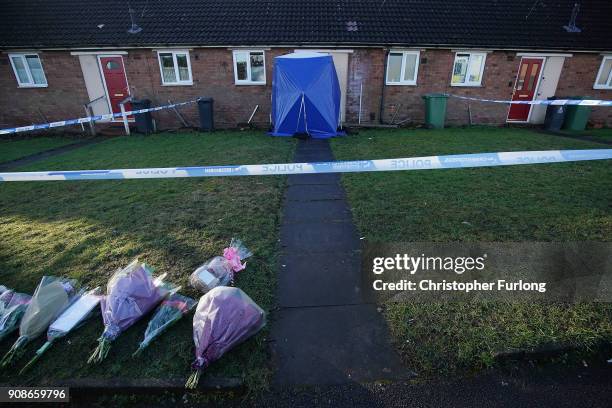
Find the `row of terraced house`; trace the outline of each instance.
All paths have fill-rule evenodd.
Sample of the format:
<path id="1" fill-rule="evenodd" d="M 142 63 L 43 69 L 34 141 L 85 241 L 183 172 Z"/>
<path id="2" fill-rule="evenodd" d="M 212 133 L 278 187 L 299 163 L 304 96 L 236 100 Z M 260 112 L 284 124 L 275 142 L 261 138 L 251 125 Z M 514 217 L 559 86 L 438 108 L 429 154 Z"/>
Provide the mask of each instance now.
<path id="1" fill-rule="evenodd" d="M 214 117 L 217 127 L 234 127 L 247 121 L 255 109 L 252 123 L 264 128 L 269 125 L 274 57 L 288 53 L 314 50 L 331 54 L 340 83 L 342 123 L 351 124 L 423 123 L 424 115 L 423 94 L 443 93 L 502 100 L 533 100 L 553 97 L 585 96 L 594 99 L 612 99 L 612 4 L 608 1 L 511 1 L 369 1 L 363 0 L 294 2 L 286 0 L 254 1 L 132 1 L 130 11 L 124 1 L 73 1 L 33 2 L 19 0 L 0 3 L 0 128 L 80 117 L 87 105 L 95 115 L 121 111 L 119 104 L 128 97 L 151 100 L 154 106 L 204 96 L 214 98 Z M 453 124 L 543 123 L 546 106 L 496 104 L 449 99 L 446 122 Z M 159 128 L 173 128 L 182 123 L 173 110 L 153 113 Z M 593 125 L 612 125 L 612 109 L 595 107 L 590 118 Z M 192 104 L 181 111 L 187 123 L 197 123 L 197 110 Z"/>

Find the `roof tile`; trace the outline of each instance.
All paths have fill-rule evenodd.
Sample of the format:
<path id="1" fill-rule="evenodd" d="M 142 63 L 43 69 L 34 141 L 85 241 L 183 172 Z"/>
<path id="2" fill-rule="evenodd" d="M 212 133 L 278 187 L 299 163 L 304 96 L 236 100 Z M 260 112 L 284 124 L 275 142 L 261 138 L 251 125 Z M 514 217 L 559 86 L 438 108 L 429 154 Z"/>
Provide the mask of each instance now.
<path id="1" fill-rule="evenodd" d="M 612 50 L 612 0 L 582 0 L 577 20 L 581 33 L 568 33 L 562 27 L 568 23 L 575 0 L 475 0 L 276 0 L 131 0 L 136 22 L 143 30 L 136 35 L 126 32 L 131 25 L 127 2 L 123 0 L 0 0 L 0 48 L 39 47 L 75 47 L 183 45 L 291 45 L 295 43 L 365 45 L 397 44 L 408 46 L 425 46 L 444 45 L 462 47 L 575 49 L 580 50 Z"/>

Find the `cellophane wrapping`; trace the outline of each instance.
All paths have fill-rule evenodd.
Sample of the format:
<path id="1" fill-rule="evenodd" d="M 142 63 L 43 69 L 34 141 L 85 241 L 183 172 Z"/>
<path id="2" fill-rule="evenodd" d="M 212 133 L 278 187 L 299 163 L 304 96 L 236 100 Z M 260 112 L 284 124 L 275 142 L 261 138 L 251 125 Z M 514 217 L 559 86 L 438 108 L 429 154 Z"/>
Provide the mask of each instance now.
<path id="1" fill-rule="evenodd" d="M 47 331 L 47 340 L 36 352 L 33 358 L 24 366 L 20 372 L 21 374 L 31 367 L 51 346 L 54 342 L 68 334 L 68 333 L 81 325 L 94 314 L 97 306 L 101 298 L 100 287 L 86 292 L 84 288 L 76 295 L 72 299 L 70 304 L 51 324 Z"/>
<path id="2" fill-rule="evenodd" d="M 160 335 L 195 307 L 196 303 L 194 299 L 176 293 L 172 293 L 168 298 L 164 299 L 157 309 L 149 322 L 145 332 L 143 341 L 140 344 L 138 350 L 133 354 L 136 355 L 149 345 L 151 341 Z"/>
<path id="3" fill-rule="evenodd" d="M 23 351 L 24 346 L 31 340 L 43 334 L 50 324 L 69 306 L 75 293 L 75 282 L 72 280 L 50 276 L 44 276 L 35 291 L 29 304 L 26 309 L 21 321 L 19 331 L 20 336 L 9 351 L 4 357 L 0 364 L 6 366 L 20 357 Z"/>
<path id="4" fill-rule="evenodd" d="M 225 286 L 231 283 L 234 279 L 235 274 L 246 267 L 246 263 L 242 263 L 243 260 L 253 255 L 251 251 L 245 247 L 241 240 L 232 237 L 229 247 L 225 248 L 223 256 L 216 256 L 210 259 L 196 269 L 190 277 L 190 284 L 195 288 L 205 293 L 217 286 Z"/>
<path id="5" fill-rule="evenodd" d="M 25 311 L 31 300 L 31 296 L 6 288 L 0 295 L 0 341 L 2 340 L 13 332 L 18 328 Z"/>
<path id="6" fill-rule="evenodd" d="M 195 345 L 195 358 L 192 367 L 195 371 L 189 379 L 186 385 L 189 388 L 196 388 L 200 371 L 222 356 L 229 350 L 252 336 L 265 326 L 266 322 L 265 312 L 245 293 L 240 288 L 220 286 L 211 290 L 200 299 L 193 320 L 193 337 Z"/>
<path id="7" fill-rule="evenodd" d="M 102 299 L 99 288 L 88 291 L 83 290 L 75 297 L 71 304 L 49 327 L 47 331 L 47 341 L 51 342 L 68 334 L 69 332 L 78 327 L 94 314 L 95 309 Z"/>
<path id="8" fill-rule="evenodd" d="M 159 279 L 153 279 L 152 275 L 153 269 L 147 264 L 135 260 L 126 267 L 118 271 L 112 276 L 107 285 L 107 295 L 103 297 L 100 303 L 105 330 L 99 340 L 98 347 L 89 359 L 90 363 L 102 361 L 106 356 L 110 347 L 110 343 L 116 339 L 123 331 L 130 327 L 162 301 L 174 288 Z"/>

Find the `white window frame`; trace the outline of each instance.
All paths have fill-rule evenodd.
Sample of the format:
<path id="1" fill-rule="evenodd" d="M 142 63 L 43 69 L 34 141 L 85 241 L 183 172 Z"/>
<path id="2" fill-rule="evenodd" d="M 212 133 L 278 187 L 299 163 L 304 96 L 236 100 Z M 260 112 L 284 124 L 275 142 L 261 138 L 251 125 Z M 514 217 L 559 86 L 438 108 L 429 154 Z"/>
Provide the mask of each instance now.
<path id="1" fill-rule="evenodd" d="M 406 85 L 417 86 L 418 70 L 420 62 L 420 50 L 390 50 L 387 57 L 387 63 L 386 76 L 385 81 L 386 85 Z M 399 54 L 402 53 L 402 60 L 400 70 L 400 82 L 390 81 L 388 77 L 389 73 L 389 65 L 391 54 Z M 415 72 L 413 80 L 406 80 L 403 78 L 405 71 L 405 66 L 408 55 L 416 55 L 415 66 Z"/>
<path id="2" fill-rule="evenodd" d="M 610 72 L 605 85 L 602 85 L 598 84 L 599 80 L 600 77 L 603 72 L 604 66 L 607 60 L 608 61 L 612 61 L 612 55 L 606 55 L 604 56 L 603 56 L 601 64 L 595 79 L 593 89 L 601 89 L 608 90 L 612 89 L 612 69 Z"/>
<path id="3" fill-rule="evenodd" d="M 265 50 L 253 49 L 240 49 L 238 50 L 233 50 L 233 65 L 235 84 L 238 85 L 266 85 L 266 65 Z M 251 53 L 261 53 L 263 56 L 263 62 L 264 74 L 263 81 L 251 81 Z M 242 53 L 248 53 L 247 66 L 247 80 L 238 80 L 238 73 L 236 59 L 237 54 Z"/>
<path id="4" fill-rule="evenodd" d="M 190 55 L 188 50 L 157 50 L 158 61 L 162 86 L 186 86 L 193 85 L 193 79 L 191 66 L 190 61 Z M 163 74 L 163 68 L 161 58 L 161 54 L 172 54 L 173 61 L 176 81 L 172 82 L 165 82 Z M 189 78 L 188 80 L 180 80 L 179 69 L 177 59 L 178 54 L 182 54 L 186 55 Z"/>
<path id="5" fill-rule="evenodd" d="M 42 62 L 42 60 L 37 53 L 24 52 L 26 53 L 12 53 L 8 54 L 9 60 L 11 64 L 15 77 L 20 88 L 39 88 L 48 87 L 48 83 Z M 36 56 L 38 59 L 41 66 L 43 78 L 44 78 L 44 84 L 36 84 L 31 73 L 30 68 L 26 60 L 26 56 Z M 23 60 L 23 64 L 26 70 L 26 73 L 28 77 L 28 82 L 21 82 L 15 66 L 13 60 L 14 57 L 20 58 Z"/>
<path id="6" fill-rule="evenodd" d="M 451 73 L 451 86 L 464 87 L 478 87 L 482 86 L 482 83 L 486 61 L 487 53 L 485 52 L 459 51 L 456 51 L 453 63 Z M 466 72 L 466 77 L 466 82 L 460 83 L 453 83 L 453 77 L 454 69 L 457 59 L 460 54 L 465 56 L 465 54 L 469 55 L 468 60 L 468 72 Z M 477 55 L 483 57 L 482 64 L 480 68 L 479 78 L 479 82 L 473 82 L 467 81 L 469 77 L 469 66 L 471 58 Z"/>

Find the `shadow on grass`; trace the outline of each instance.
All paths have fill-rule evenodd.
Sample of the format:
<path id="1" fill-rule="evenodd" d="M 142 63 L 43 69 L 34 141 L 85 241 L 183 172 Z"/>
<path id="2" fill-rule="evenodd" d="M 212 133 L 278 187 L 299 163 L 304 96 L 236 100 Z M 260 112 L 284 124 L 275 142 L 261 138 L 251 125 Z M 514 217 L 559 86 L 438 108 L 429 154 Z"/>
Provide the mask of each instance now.
<path id="1" fill-rule="evenodd" d="M 188 286 L 188 275 L 209 257 L 219 255 L 232 237 L 240 237 L 255 254 L 247 269 L 238 276 L 236 283 L 267 311 L 272 307 L 275 282 L 275 267 L 280 205 L 285 177 L 247 178 L 231 178 L 62 182 L 4 183 L 0 186 L 0 282 L 31 294 L 42 275 L 69 276 L 90 287 L 105 286 L 111 274 L 137 256 L 156 268 L 155 274 L 168 273 L 168 280 L 183 287 L 181 293 L 197 298 L 199 294 Z M 59 342 L 24 377 L 16 377 L 15 372 L 28 360 L 24 357 L 14 369 L 0 372 L 0 381 L 18 384 L 34 384 L 40 381 L 73 377 L 180 378 L 189 375 L 192 352 L 191 315 L 185 318 L 151 345 L 139 360 L 131 357 L 141 339 L 148 321 L 148 316 L 121 335 L 113 345 L 108 359 L 99 366 L 86 365 L 86 361 L 103 329 L 99 315 Z M 225 132 L 212 135 L 190 135 L 120 138 L 80 149 L 28 167 L 21 170 L 114 168 L 270 162 L 284 162 L 291 159 L 294 141 L 271 139 L 256 133 L 238 134 Z M 268 374 L 265 331 L 236 349 L 210 368 L 209 375 L 245 378 L 248 387 L 264 387 Z M 31 356 L 43 342 L 42 338 L 31 343 L 25 356 Z M 6 352 L 17 336 L 0 343 L 0 353 Z"/>

